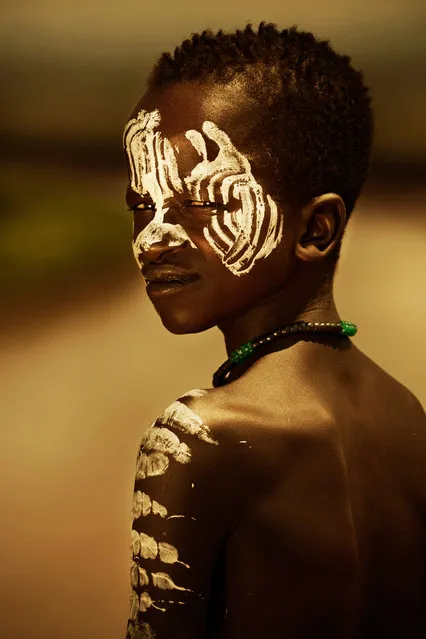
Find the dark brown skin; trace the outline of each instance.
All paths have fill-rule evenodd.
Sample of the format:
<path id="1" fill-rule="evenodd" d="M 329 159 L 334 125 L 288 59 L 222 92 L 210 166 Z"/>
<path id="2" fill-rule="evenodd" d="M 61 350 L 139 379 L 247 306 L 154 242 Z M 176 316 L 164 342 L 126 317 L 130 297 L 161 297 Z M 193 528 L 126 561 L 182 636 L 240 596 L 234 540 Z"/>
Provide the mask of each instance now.
<path id="1" fill-rule="evenodd" d="M 135 589 L 139 593 L 147 589 L 153 601 L 180 600 L 162 612 L 153 607 L 138 615 L 138 621 L 152 625 L 156 639 L 359 638 L 417 639 L 426 635 L 426 419 L 423 409 L 413 395 L 362 353 L 345 337 L 317 337 L 313 339 L 285 338 L 251 364 L 235 370 L 231 384 L 207 392 L 206 396 L 182 399 L 209 428 L 218 446 L 175 431 L 193 452 L 190 465 L 171 461 L 167 474 L 137 480 L 134 487 L 167 507 L 169 513 L 184 514 L 185 518 L 166 520 L 157 515 L 135 519 L 132 529 L 171 544 L 179 550 L 179 560 L 189 564 L 190 570 L 180 565 L 165 566 L 158 558 L 144 561 L 144 569 L 168 573 L 176 583 L 194 592 L 165 592 L 153 587 Z M 330 279 L 324 284 L 330 253 L 342 235 L 345 222 L 345 207 L 337 194 L 323 194 L 297 212 L 287 212 L 283 243 L 245 277 L 236 277 L 225 268 L 201 235 L 202 222 L 182 217 L 178 219 L 200 251 L 157 244 L 142 256 L 144 265 L 175 265 L 199 273 L 201 282 L 193 298 L 175 296 L 170 302 L 152 299 L 165 326 L 176 333 L 195 332 L 216 325 L 223 331 L 228 352 L 255 336 L 296 320 L 339 321 Z M 228 133 L 238 148 L 238 135 L 232 136 L 232 125 L 239 112 L 229 92 L 208 87 L 182 85 L 144 98 L 138 108 L 161 110 L 164 135 L 182 142 L 183 132 L 209 118 Z M 181 151 L 179 159 L 189 172 L 197 159 Z M 129 206 L 139 203 L 140 195 L 128 192 Z M 256 173 L 252 171 L 267 189 L 267 178 Z M 127 636 L 149 637 L 146 631 Z M 177 220 L 180 214 L 177 206 L 171 214 Z"/>
<path id="2" fill-rule="evenodd" d="M 354 347 L 338 350 L 327 344 L 300 342 L 290 348 L 264 357 L 226 389 L 218 391 L 218 403 L 204 419 L 213 423 L 215 411 L 232 402 L 233 411 L 227 418 L 231 424 L 239 420 L 238 440 L 247 440 L 252 445 L 245 469 L 248 476 L 242 483 L 242 494 L 246 494 L 251 476 L 252 498 L 228 543 L 228 632 L 225 637 L 422 637 L 426 632 L 425 595 L 425 486 L 426 433 L 424 412 L 412 395 Z M 195 407 L 196 412 L 203 414 L 202 407 Z"/>

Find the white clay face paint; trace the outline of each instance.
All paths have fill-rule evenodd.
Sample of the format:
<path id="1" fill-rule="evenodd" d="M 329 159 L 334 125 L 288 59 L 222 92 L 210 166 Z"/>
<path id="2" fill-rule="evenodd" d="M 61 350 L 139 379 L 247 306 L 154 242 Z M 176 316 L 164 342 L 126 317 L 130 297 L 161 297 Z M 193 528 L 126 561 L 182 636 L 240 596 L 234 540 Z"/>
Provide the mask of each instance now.
<path id="1" fill-rule="evenodd" d="M 191 131 L 186 134 L 188 139 L 195 145 L 202 159 L 185 182 L 190 191 L 200 198 L 201 185 L 207 183 L 208 198 L 214 201 L 216 191 L 219 186 L 223 203 L 228 204 L 231 197 L 240 202 L 242 207 L 236 211 L 226 211 L 221 215 L 214 215 L 209 225 L 204 231 L 204 235 L 209 244 L 233 274 L 240 276 L 249 272 L 257 260 L 268 256 L 277 246 L 282 239 L 283 227 L 283 216 L 279 214 L 276 204 L 268 194 L 265 198 L 261 185 L 257 183 L 252 173 L 250 163 L 246 157 L 237 150 L 226 133 L 220 130 L 213 122 L 205 121 L 202 127 L 204 134 L 216 143 L 219 149 L 218 154 L 214 160 L 208 161 L 205 149 L 196 135 L 197 131 Z"/>
<path id="2" fill-rule="evenodd" d="M 169 247 L 179 246 L 187 242 L 194 248 L 195 246 L 181 225 L 164 222 L 165 215 L 168 210 L 166 203 L 168 199 L 173 198 L 176 192 L 180 193 L 183 189 L 183 184 L 179 176 L 175 152 L 169 140 L 161 136 L 160 132 L 154 130 L 158 127 L 161 118 L 158 110 L 150 112 L 141 110 L 136 118 L 129 121 L 124 132 L 124 146 L 128 157 L 130 173 L 130 187 L 142 196 L 148 196 L 152 199 L 155 209 L 154 217 L 133 242 L 133 250 L 135 257 L 140 267 L 139 256 L 140 251 L 146 251 L 155 243 L 166 242 Z"/>
<path id="3" fill-rule="evenodd" d="M 210 121 L 204 121 L 201 131 L 189 130 L 184 134 L 201 158 L 188 177 L 179 176 L 175 151 L 167 138 L 162 138 L 157 129 L 161 120 L 159 110 L 148 112 L 141 110 L 137 117 L 129 122 L 124 131 L 124 145 L 129 159 L 131 188 L 142 195 L 150 195 L 156 207 L 154 218 L 136 238 L 133 247 L 136 259 L 140 250 L 145 250 L 154 243 L 167 239 L 170 246 L 177 246 L 189 241 L 192 247 L 196 248 L 182 227 L 165 223 L 164 216 L 167 211 L 166 200 L 176 193 L 182 193 L 185 185 L 194 200 L 202 199 L 201 187 L 205 186 L 209 201 L 215 201 L 218 191 L 225 207 L 232 198 L 240 203 L 240 208 L 213 213 L 209 223 L 203 232 L 205 239 L 223 263 L 233 274 L 240 276 L 248 273 L 259 259 L 268 257 L 281 241 L 283 233 L 283 214 L 279 213 L 275 202 L 254 178 L 249 160 L 237 150 L 227 134 Z M 205 137 L 215 142 L 219 150 L 214 160 L 208 160 Z"/>

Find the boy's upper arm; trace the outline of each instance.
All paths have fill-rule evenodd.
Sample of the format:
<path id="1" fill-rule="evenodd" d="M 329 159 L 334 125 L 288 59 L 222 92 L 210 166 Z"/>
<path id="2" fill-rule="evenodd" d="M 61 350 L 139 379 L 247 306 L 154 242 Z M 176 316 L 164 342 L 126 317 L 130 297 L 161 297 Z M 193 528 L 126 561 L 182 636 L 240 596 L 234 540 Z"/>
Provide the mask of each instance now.
<path id="1" fill-rule="evenodd" d="M 232 510 L 225 479 L 217 466 L 223 466 L 221 444 L 197 414 L 181 401 L 177 401 L 149 428 L 142 442 L 137 459 L 133 504 L 133 519 L 131 535 L 131 601 L 127 637 L 142 637 L 199 639 L 204 636 L 211 579 L 218 553 L 227 533 Z"/>

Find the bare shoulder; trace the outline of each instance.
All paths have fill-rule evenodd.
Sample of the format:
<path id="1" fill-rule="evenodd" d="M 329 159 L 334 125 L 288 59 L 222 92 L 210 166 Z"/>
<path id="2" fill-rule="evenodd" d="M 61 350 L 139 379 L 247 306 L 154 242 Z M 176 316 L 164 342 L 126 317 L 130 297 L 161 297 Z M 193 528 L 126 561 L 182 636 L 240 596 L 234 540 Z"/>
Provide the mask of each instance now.
<path id="1" fill-rule="evenodd" d="M 287 388 L 277 388 L 275 402 L 262 402 L 262 393 L 249 395 L 242 379 L 239 385 L 232 385 L 197 402 L 197 410 L 208 423 L 210 418 L 218 440 L 229 442 L 231 451 L 230 463 L 235 470 L 232 486 L 235 493 L 231 534 L 227 538 L 228 583 L 230 624 L 234 618 L 243 625 L 241 636 L 253 636 L 253 602 L 262 601 L 267 595 L 268 605 L 264 611 L 256 609 L 257 628 L 272 630 L 283 626 L 296 632 L 302 620 L 321 619 L 325 611 L 334 606 L 333 617 L 343 614 L 357 564 L 357 545 L 352 516 L 345 455 L 338 422 L 322 403 L 306 393 L 301 400 Z"/>
<path id="2" fill-rule="evenodd" d="M 357 436 L 371 442 L 372 446 L 380 446 L 388 455 L 390 459 L 396 459 L 402 454 L 407 460 L 407 455 L 426 455 L 426 417 L 424 409 L 417 398 L 412 392 L 364 354 L 359 352 L 360 364 L 356 370 L 355 381 L 340 393 L 341 402 L 338 406 L 340 416 L 346 411 L 348 424 L 357 431 Z"/>
<path id="3" fill-rule="evenodd" d="M 378 402 L 394 407 L 400 406 L 403 410 L 409 410 L 412 415 L 424 420 L 425 415 L 421 404 L 414 394 L 403 384 L 382 368 L 378 363 L 374 361 L 364 353 L 358 349 L 353 348 L 356 358 L 356 370 L 362 378 L 363 382 L 362 390 L 368 398 L 373 396 L 377 397 Z"/>
<path id="4" fill-rule="evenodd" d="M 212 516 L 216 510 L 221 513 L 222 522 L 231 511 L 236 494 L 239 464 L 237 450 L 239 444 L 236 421 L 242 419 L 238 410 L 234 411 L 215 390 L 193 389 L 182 395 L 168 406 L 149 427 L 142 440 L 137 459 L 136 480 L 151 480 L 162 477 L 164 482 L 168 482 L 167 492 L 174 495 L 174 501 L 190 496 L 191 502 L 198 494 L 200 503 L 209 503 L 209 507 L 205 512 L 206 516 Z"/>
<path id="5" fill-rule="evenodd" d="M 272 544 L 277 531 L 281 532 L 280 551 L 299 556 L 300 561 L 316 561 L 318 557 L 340 566 L 352 564 L 356 553 L 351 508 L 351 498 L 348 480 L 348 460 L 339 422 L 335 413 L 313 394 L 292 394 L 291 390 L 277 390 L 276 402 L 262 402 L 260 396 L 248 395 L 242 379 L 241 383 L 218 389 L 194 400 L 191 405 L 207 424 L 211 425 L 212 431 L 228 452 L 225 472 L 234 492 L 234 522 L 235 538 L 250 546 L 260 529 Z M 272 559 L 266 547 L 265 565 Z"/>
<path id="6" fill-rule="evenodd" d="M 170 404 L 149 427 L 145 433 L 141 443 L 137 461 L 136 478 L 143 480 L 163 475 L 172 468 L 183 469 L 190 464 L 193 472 L 197 466 L 201 469 L 206 458 L 214 456 L 219 443 L 212 431 L 193 405 L 198 400 L 204 398 L 207 392 L 200 389 L 195 389 L 186 393 Z"/>
<path id="7" fill-rule="evenodd" d="M 259 396 L 248 395 L 242 379 L 240 385 L 234 384 L 194 399 L 191 406 L 211 428 L 217 440 L 223 442 L 228 450 L 226 475 L 232 482 L 234 497 L 235 530 L 239 536 L 251 535 L 251 531 L 263 529 L 266 536 L 274 537 L 273 530 L 285 533 L 286 551 L 311 557 L 327 556 L 330 561 L 352 560 L 355 551 L 349 479 L 350 456 L 342 433 L 345 429 L 341 422 L 337 411 L 312 392 L 292 393 L 291 389 L 277 389 L 275 402 L 262 402 Z"/>
<path id="8" fill-rule="evenodd" d="M 232 524 L 234 495 L 227 471 L 226 455 L 227 451 L 214 428 L 209 426 L 196 406 L 205 404 L 207 392 L 193 389 L 168 406 L 165 410 L 150 426 L 143 437 L 137 456 L 132 512 L 133 516 L 131 535 L 131 583 L 130 612 L 127 637 L 145 636 L 180 637 L 192 638 L 205 636 L 205 626 L 212 579 L 219 550 Z"/>
<path id="9" fill-rule="evenodd" d="M 217 457 L 218 463 L 223 464 L 221 474 L 231 481 L 235 490 L 250 496 L 250 504 L 256 496 L 262 498 L 285 484 L 289 486 L 314 484 L 318 490 L 323 490 L 326 483 L 329 494 L 335 493 L 335 489 L 330 490 L 331 485 L 341 485 L 345 469 L 345 464 L 338 425 L 335 418 L 328 409 L 314 398 L 298 400 L 290 397 L 275 403 L 259 401 L 259 397 L 248 396 L 243 383 L 206 391 L 193 391 L 179 398 L 204 426 L 221 449 L 221 453 Z"/>
<path id="10" fill-rule="evenodd" d="M 378 475 L 388 472 L 400 485 L 401 489 L 405 495 L 415 495 L 416 499 L 426 504 L 426 417 L 424 409 L 419 401 L 411 391 L 367 358 L 366 365 L 367 372 L 364 383 L 356 390 L 357 412 L 351 415 L 352 430 L 356 430 L 356 436 L 359 446 L 363 446 L 365 464 Z"/>

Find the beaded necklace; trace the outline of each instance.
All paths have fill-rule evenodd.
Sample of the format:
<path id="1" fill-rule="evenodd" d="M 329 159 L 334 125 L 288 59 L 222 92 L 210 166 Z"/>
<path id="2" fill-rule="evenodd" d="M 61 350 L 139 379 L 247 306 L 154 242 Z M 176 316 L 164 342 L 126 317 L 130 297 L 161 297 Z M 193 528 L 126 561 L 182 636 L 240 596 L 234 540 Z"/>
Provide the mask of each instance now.
<path id="1" fill-rule="evenodd" d="M 354 336 L 357 332 L 358 328 L 355 324 L 345 321 L 333 322 L 308 322 L 300 321 L 277 329 L 269 333 L 264 334 L 249 341 L 233 351 L 230 356 L 218 369 L 213 376 L 213 387 L 223 386 L 229 382 L 229 375 L 236 365 L 244 361 L 248 358 L 261 347 L 282 337 L 283 336 L 298 333 L 311 333 L 311 332 L 328 334 L 346 337 Z"/>

